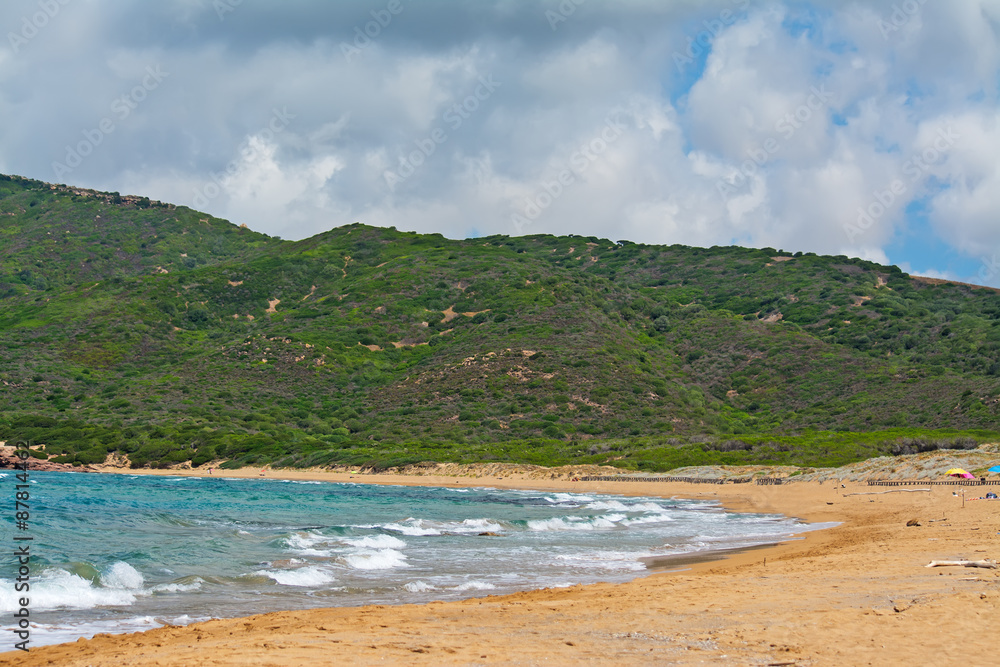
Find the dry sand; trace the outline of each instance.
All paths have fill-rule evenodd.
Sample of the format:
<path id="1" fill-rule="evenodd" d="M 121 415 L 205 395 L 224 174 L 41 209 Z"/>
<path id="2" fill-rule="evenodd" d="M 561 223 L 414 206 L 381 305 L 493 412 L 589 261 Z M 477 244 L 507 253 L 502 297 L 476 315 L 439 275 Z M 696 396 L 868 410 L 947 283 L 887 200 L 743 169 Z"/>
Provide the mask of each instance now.
<path id="1" fill-rule="evenodd" d="M 879 493 L 888 489 L 852 483 L 797 482 L 780 486 L 599 482 L 530 479 L 527 475 L 469 478 L 268 471 L 268 477 L 399 484 L 490 486 L 716 499 L 733 509 L 781 513 L 814 522 L 841 521 L 841 525 L 774 547 L 742 553 L 717 561 L 692 565 L 680 572 L 661 572 L 623 584 L 598 584 L 424 605 L 378 606 L 282 612 L 94 639 L 0 655 L 0 665 L 310 665 L 426 664 L 805 665 L 996 665 L 1000 624 L 1000 570 L 923 567 L 932 560 L 997 558 L 1000 554 L 1000 501 L 961 501 L 961 487 L 935 486 L 928 492 Z M 966 487 L 967 498 L 998 487 Z M 259 476 L 257 470 L 225 471 L 226 475 Z M 919 519 L 920 527 L 906 527 L 910 519 Z"/>

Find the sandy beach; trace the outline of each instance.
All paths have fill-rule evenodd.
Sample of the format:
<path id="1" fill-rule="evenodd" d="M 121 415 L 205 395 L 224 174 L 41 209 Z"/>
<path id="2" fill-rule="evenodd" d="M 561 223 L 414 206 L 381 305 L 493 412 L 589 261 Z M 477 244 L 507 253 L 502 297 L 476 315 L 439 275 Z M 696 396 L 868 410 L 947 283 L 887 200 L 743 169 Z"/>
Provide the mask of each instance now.
<path id="1" fill-rule="evenodd" d="M 979 560 L 1000 557 L 1000 501 L 970 500 L 998 487 L 966 487 L 964 507 L 960 486 L 910 486 L 908 492 L 856 483 L 798 482 L 778 486 L 689 484 L 654 482 L 584 482 L 517 474 L 488 477 L 375 475 L 308 471 L 266 471 L 267 477 L 390 484 L 483 486 L 711 499 L 737 510 L 786 514 L 811 522 L 840 522 L 838 526 L 772 547 L 744 552 L 709 562 L 679 565 L 679 571 L 657 571 L 625 584 L 597 584 L 423 605 L 350 607 L 274 613 L 93 639 L 0 655 L 0 665 L 207 665 L 380 664 L 863 665 L 988 665 L 996 663 L 995 631 L 1000 625 L 1000 570 L 959 567 L 926 568 L 931 560 Z M 213 472 L 233 476 L 260 476 L 256 469 Z M 150 474 L 208 475 L 206 471 L 146 471 Z"/>

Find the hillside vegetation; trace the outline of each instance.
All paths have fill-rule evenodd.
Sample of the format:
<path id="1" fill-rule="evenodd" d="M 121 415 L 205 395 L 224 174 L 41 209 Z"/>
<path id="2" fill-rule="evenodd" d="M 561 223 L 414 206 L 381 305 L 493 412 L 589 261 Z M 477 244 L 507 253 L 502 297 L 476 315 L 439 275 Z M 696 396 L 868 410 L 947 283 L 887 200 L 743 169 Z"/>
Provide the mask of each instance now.
<path id="1" fill-rule="evenodd" d="M 579 236 L 485 237 L 461 241 L 352 224 L 295 243 L 272 238 L 183 207 L 3 176 L 0 182 L 0 439 L 32 438 L 62 462 L 95 463 L 118 451 L 136 466 L 226 460 L 231 464 L 318 465 L 341 463 L 382 467 L 422 461 L 507 461 L 550 464 L 599 463 L 654 470 L 706 463 L 841 464 L 875 454 L 914 452 L 945 446 L 970 447 L 996 437 L 1000 414 L 1000 292 L 909 277 L 898 269 L 856 259 L 733 247 L 657 246 Z"/>

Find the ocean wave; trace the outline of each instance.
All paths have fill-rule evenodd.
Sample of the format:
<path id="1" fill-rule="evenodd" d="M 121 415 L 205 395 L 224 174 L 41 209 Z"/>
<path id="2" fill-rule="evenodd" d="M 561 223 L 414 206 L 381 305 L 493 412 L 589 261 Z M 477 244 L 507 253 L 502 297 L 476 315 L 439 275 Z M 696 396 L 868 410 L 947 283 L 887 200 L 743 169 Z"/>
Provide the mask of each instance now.
<path id="1" fill-rule="evenodd" d="M 487 582 L 473 581 L 469 581 L 454 587 L 450 590 L 460 591 L 481 590 L 495 590 L 496 586 Z"/>
<path id="2" fill-rule="evenodd" d="M 142 589 L 143 578 L 141 574 L 125 562 L 117 562 L 101 574 L 99 584 L 62 569 L 45 569 L 31 584 L 30 598 L 33 610 L 77 609 L 90 609 L 100 606 L 130 606 L 136 601 L 137 596 L 148 595 L 148 591 Z M 8 612 L 20 609 L 19 600 L 25 594 L 15 592 L 13 580 L 0 579 L 0 611 Z"/>
<path id="3" fill-rule="evenodd" d="M 196 576 L 194 579 L 186 583 L 179 582 L 175 582 L 167 584 L 160 584 L 152 587 L 151 591 L 154 593 L 166 593 L 189 592 L 201 589 L 204 580 Z"/>
<path id="4" fill-rule="evenodd" d="M 626 518 L 622 515 L 607 515 L 609 516 L 585 517 L 558 517 L 546 519 L 530 520 L 527 523 L 528 528 L 533 531 L 588 531 L 592 530 L 616 528 L 617 524 L 612 519 L 619 521 Z"/>
<path id="5" fill-rule="evenodd" d="M 608 510 L 630 512 L 643 512 L 664 513 L 670 511 L 655 502 L 645 502 L 629 503 L 617 500 L 602 500 L 587 504 L 585 509 L 596 510 Z"/>
<path id="6" fill-rule="evenodd" d="M 300 568 L 285 570 L 259 570 L 254 573 L 271 579 L 280 585 L 296 587 L 317 587 L 335 581 L 335 577 L 327 570 L 314 566 L 309 566 Z"/>
<path id="7" fill-rule="evenodd" d="M 412 593 L 426 592 L 428 591 L 437 590 L 437 587 L 418 580 L 418 581 L 409 582 L 403 586 L 404 589 Z"/>
<path id="8" fill-rule="evenodd" d="M 102 585 L 108 588 L 115 588 L 133 590 L 141 589 L 144 582 L 144 578 L 142 574 L 129 564 L 123 561 L 119 561 L 112 564 L 101 573 L 100 580 Z"/>
<path id="9" fill-rule="evenodd" d="M 550 496 L 545 496 L 545 500 L 554 504 L 568 504 L 579 505 L 583 503 L 591 502 L 596 499 L 591 496 L 581 494 L 563 493 L 556 493 Z"/>
<path id="10" fill-rule="evenodd" d="M 620 501 L 614 500 L 604 500 L 590 503 L 586 505 L 586 509 L 593 510 L 605 510 L 630 511 L 630 508 Z"/>
<path id="11" fill-rule="evenodd" d="M 335 538 L 331 538 L 321 534 L 313 532 L 296 532 L 283 539 L 283 542 L 287 549 L 299 555 L 319 557 L 327 557 L 333 554 L 329 548 L 336 542 Z M 326 549 L 316 548 L 321 545 L 326 545 Z"/>
<path id="12" fill-rule="evenodd" d="M 452 524 L 451 531 L 461 533 L 499 532 L 504 530 L 504 525 L 493 520 L 485 519 L 467 519 L 458 524 Z"/>
<path id="13" fill-rule="evenodd" d="M 628 526 L 640 524 L 660 523 L 671 522 L 675 520 L 673 518 L 664 514 L 653 514 L 636 517 L 628 518 L 621 521 L 621 525 Z"/>
<path id="14" fill-rule="evenodd" d="M 442 531 L 437 528 L 433 528 L 426 524 L 430 522 L 425 522 L 411 518 L 401 522 L 397 522 L 376 526 L 385 530 L 398 533 L 409 536 L 434 536 L 441 535 Z"/>
<path id="15" fill-rule="evenodd" d="M 505 530 L 505 526 L 495 520 L 483 518 L 473 519 L 467 519 L 460 522 L 450 521 L 434 521 L 422 519 L 416 519 L 411 517 L 403 521 L 385 524 L 377 526 L 384 530 L 410 536 L 435 536 L 447 534 L 478 534 L 484 532 L 500 532 Z"/>
<path id="16" fill-rule="evenodd" d="M 352 568 L 363 570 L 374 570 L 391 569 L 399 567 L 408 567 L 406 557 L 403 553 L 393 549 L 379 549 L 370 551 L 364 551 L 343 556 L 343 561 Z"/>
<path id="17" fill-rule="evenodd" d="M 401 549 L 407 546 L 406 542 L 398 538 L 388 535 L 378 535 L 374 536 L 370 536 L 354 539 L 345 539 L 344 542 L 354 547 L 366 549 Z"/>

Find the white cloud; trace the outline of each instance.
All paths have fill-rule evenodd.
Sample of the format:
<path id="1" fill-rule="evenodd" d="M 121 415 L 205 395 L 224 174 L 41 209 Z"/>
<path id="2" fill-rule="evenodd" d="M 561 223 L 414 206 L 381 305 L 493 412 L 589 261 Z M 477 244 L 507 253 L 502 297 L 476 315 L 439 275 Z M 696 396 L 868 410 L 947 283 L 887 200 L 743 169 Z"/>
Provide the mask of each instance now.
<path id="1" fill-rule="evenodd" d="M 976 257 L 1000 250 L 998 215 L 1000 211 L 1000 165 L 995 157 L 1000 154 L 1000 114 L 993 110 L 961 115 L 953 119 L 943 119 L 940 125 L 952 127 L 958 138 L 948 157 L 948 169 L 940 171 L 940 177 L 949 180 L 950 187 L 934 197 L 931 204 L 932 220 L 938 235 L 951 240 L 952 244 L 960 250 Z M 930 144 L 933 138 L 930 127 L 923 132 L 925 144 Z"/>
<path id="2" fill-rule="evenodd" d="M 539 7 L 494 0 L 457 5 L 411 4 L 357 57 L 346 59 L 339 45 L 383 3 L 241 4 L 221 22 L 208 0 L 132 1 L 72 3 L 18 54 L 0 44 L 0 163 L 4 170 L 53 181 L 52 162 L 107 113 L 112 100 L 133 86 L 147 64 L 159 64 L 172 75 L 64 181 L 187 204 L 252 141 L 260 156 L 238 168 L 221 191 L 203 203 L 208 212 L 270 233 L 299 238 L 355 221 L 460 237 L 470 233 L 575 233 L 654 243 L 741 244 L 889 259 L 958 275 L 976 273 L 981 259 L 1000 251 L 1000 189 L 998 103 L 1000 3 L 990 0 L 927 3 L 887 33 L 898 0 L 751 3 L 746 1 L 585 3 L 553 32 Z M 716 34 L 702 73 L 693 62 L 680 69 L 673 58 L 726 10 L 736 12 Z M 446 134 L 410 176 L 392 189 L 386 180 L 436 128 Z M 457 127 L 445 120 L 447 111 L 474 93 L 483 76 L 500 83 Z M 907 171 L 949 123 L 962 138 L 912 177 Z M 898 245 L 915 223 L 908 206 L 924 210 L 936 240 L 915 249 Z M 905 187 L 866 228 L 848 232 L 898 179 Z M 0 25 L 15 25 L 34 3 L 25 1 L 0 6 Z M 295 115 L 285 130 L 268 138 L 262 132 L 276 108 Z M 967 261 L 959 272 L 925 252 L 935 244 Z M 600 139 L 608 117 L 623 109 L 624 130 L 610 142 Z M 547 194 L 551 200 L 520 228 L 511 221 Z M 573 177 L 554 197 L 548 191 L 567 168 Z M 719 185 L 731 182 L 734 189 L 722 196 Z"/>

